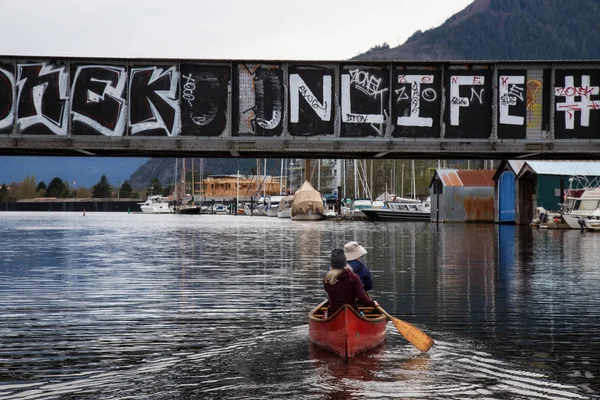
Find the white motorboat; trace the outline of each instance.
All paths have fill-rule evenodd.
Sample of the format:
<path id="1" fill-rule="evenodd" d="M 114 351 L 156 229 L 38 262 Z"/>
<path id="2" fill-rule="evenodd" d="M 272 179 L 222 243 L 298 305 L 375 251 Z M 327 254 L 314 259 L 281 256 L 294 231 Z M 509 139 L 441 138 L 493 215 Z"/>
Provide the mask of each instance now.
<path id="1" fill-rule="evenodd" d="M 590 225 L 597 225 L 597 221 L 600 221 L 600 188 L 584 189 L 580 197 L 568 197 L 563 209 L 562 216 L 563 220 L 573 229 L 580 229 L 585 228 Z"/>
<path id="2" fill-rule="evenodd" d="M 288 196 L 285 196 L 280 202 L 278 208 L 277 217 L 282 218 L 291 218 L 291 210 L 294 198 L 293 194 Z"/>
<path id="3" fill-rule="evenodd" d="M 324 216 L 328 218 L 332 218 L 337 216 L 337 196 L 333 195 L 326 195 L 323 197 L 324 211 Z"/>
<path id="4" fill-rule="evenodd" d="M 385 206 L 381 208 L 362 209 L 362 211 L 368 219 L 372 220 L 391 221 L 430 221 L 431 217 L 431 213 L 430 202 L 422 202 L 418 200 L 397 198 L 395 201 L 389 201 L 385 202 Z"/>
<path id="5" fill-rule="evenodd" d="M 279 205 L 281 201 L 286 196 L 271 196 L 267 199 L 265 208 L 266 212 L 267 217 L 278 217 Z"/>
<path id="6" fill-rule="evenodd" d="M 153 195 L 148 197 L 146 201 L 142 203 L 138 203 L 142 212 L 152 214 L 158 214 L 173 213 L 174 211 L 174 205 L 169 203 L 169 199 L 160 195 Z"/>
<path id="7" fill-rule="evenodd" d="M 211 213 L 214 214 L 221 215 L 225 215 L 229 214 L 229 210 L 228 209 L 224 204 L 220 203 L 216 203 L 212 205 L 211 209 Z"/>
<path id="8" fill-rule="evenodd" d="M 365 217 L 365 214 L 361 211 L 364 209 L 368 209 L 372 208 L 372 203 L 370 199 L 357 199 L 352 202 L 352 203 L 348 212 L 348 215 L 354 217 Z"/>

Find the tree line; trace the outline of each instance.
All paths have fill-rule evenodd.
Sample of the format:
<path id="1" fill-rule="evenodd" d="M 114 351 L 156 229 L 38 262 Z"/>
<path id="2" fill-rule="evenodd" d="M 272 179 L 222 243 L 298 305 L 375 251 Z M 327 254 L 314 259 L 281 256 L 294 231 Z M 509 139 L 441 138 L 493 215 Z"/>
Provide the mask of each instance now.
<path id="1" fill-rule="evenodd" d="M 134 190 L 127 180 L 120 186 L 115 186 L 110 184 L 106 175 L 102 175 L 99 181 L 90 189 L 82 187 L 76 188 L 69 185 L 67 181 L 55 176 L 47 185 L 44 181 L 37 182 L 35 176 L 26 176 L 23 181 L 9 184 L 3 183 L 0 187 L 0 202 L 13 202 L 25 199 L 46 198 L 140 198 L 140 193 Z"/>

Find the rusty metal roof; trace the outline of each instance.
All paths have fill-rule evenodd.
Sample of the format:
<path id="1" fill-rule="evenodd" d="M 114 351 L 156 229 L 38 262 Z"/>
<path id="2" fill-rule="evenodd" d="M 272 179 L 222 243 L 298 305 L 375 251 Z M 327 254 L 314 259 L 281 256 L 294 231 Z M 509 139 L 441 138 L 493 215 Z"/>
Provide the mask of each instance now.
<path id="1" fill-rule="evenodd" d="M 494 186 L 493 177 L 496 171 L 494 170 L 468 170 L 446 169 L 439 169 L 435 172 L 444 185 L 449 187 L 458 186 L 472 187 L 473 186 Z"/>
<path id="2" fill-rule="evenodd" d="M 436 173 L 439 178 L 444 186 L 462 186 L 462 183 L 457 173 L 458 169 L 436 169 Z"/>
<path id="3" fill-rule="evenodd" d="M 475 186 L 489 186 L 493 187 L 495 184 L 493 180 L 493 177 L 496 171 L 494 170 L 458 170 L 458 175 L 464 186 L 472 187 Z"/>

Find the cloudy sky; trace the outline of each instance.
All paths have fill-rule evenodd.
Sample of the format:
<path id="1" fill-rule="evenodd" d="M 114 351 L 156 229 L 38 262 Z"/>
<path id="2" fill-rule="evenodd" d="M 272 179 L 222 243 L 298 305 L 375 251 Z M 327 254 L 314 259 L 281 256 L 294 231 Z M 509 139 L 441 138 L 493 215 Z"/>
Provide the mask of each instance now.
<path id="1" fill-rule="evenodd" d="M 0 55 L 78 56 L 101 57 L 195 58 L 308 60 L 345 60 L 367 50 L 372 46 L 386 42 L 393 47 L 403 43 L 416 30 L 425 30 L 438 26 L 455 13 L 466 7 L 474 0 L 381 0 L 370 2 L 363 0 L 256 0 L 250 1 L 226 0 L 0 0 L 0 36 Z"/>

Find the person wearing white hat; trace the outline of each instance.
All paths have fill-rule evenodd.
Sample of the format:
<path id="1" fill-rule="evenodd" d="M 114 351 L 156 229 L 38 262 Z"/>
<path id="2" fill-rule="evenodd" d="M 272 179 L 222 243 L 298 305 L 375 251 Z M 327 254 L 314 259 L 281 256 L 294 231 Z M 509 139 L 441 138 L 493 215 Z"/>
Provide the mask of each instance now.
<path id="1" fill-rule="evenodd" d="M 365 249 L 355 241 L 350 241 L 344 245 L 344 251 L 347 259 L 348 265 L 350 265 L 355 273 L 360 277 L 363 288 L 366 291 L 372 290 L 373 286 L 373 282 L 372 275 L 368 267 L 362 262 L 360 258 L 368 252 Z"/>
<path id="2" fill-rule="evenodd" d="M 324 279 L 324 288 L 327 293 L 329 301 L 329 306 L 325 316 L 332 315 L 345 304 L 352 306 L 355 310 L 359 310 L 357 301 L 366 306 L 378 308 L 379 304 L 368 296 L 362 287 L 360 279 L 347 264 L 347 260 L 343 249 L 332 249 L 331 254 L 330 269 Z"/>

